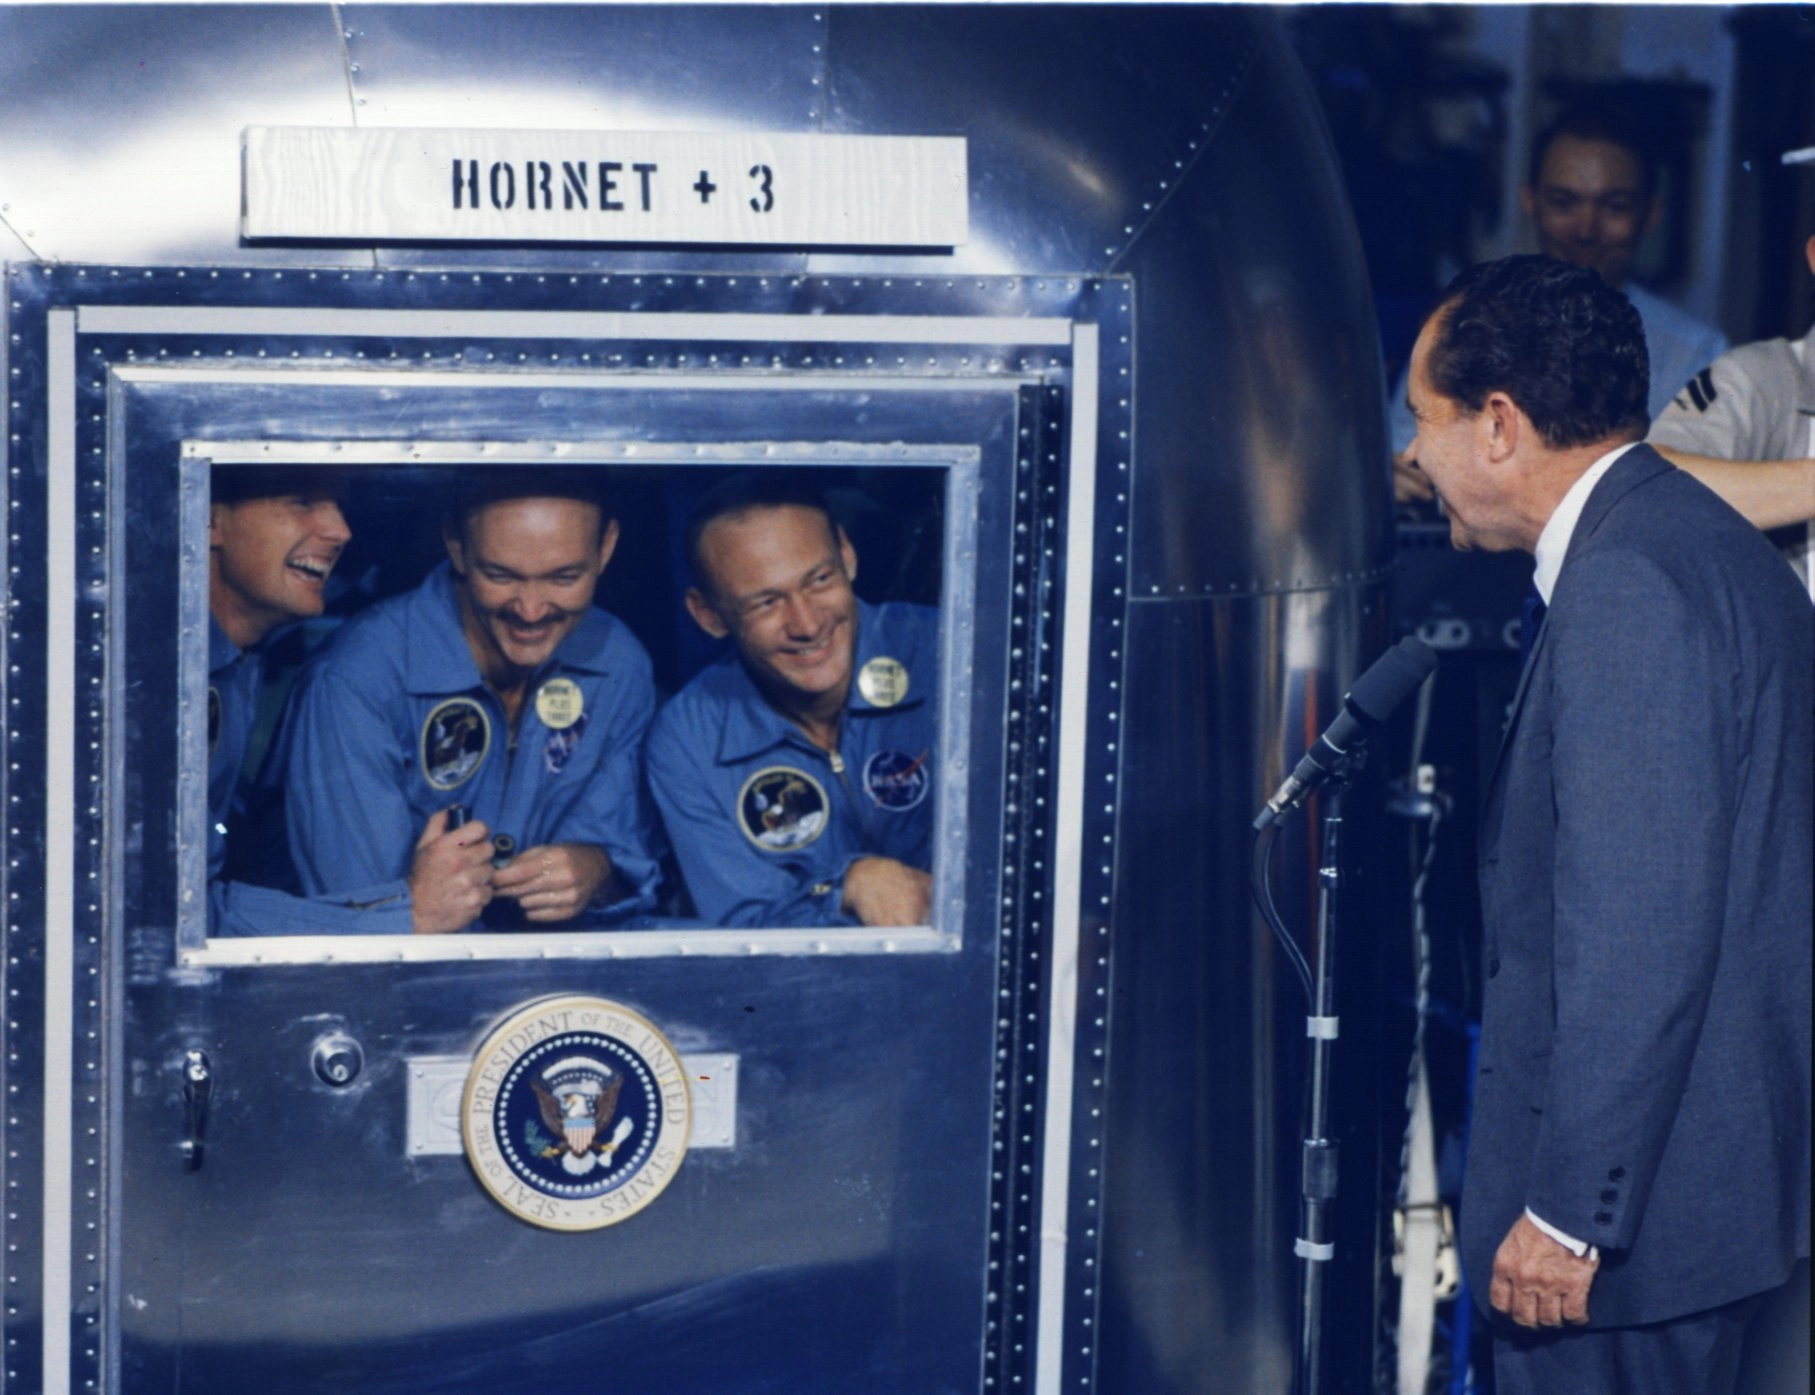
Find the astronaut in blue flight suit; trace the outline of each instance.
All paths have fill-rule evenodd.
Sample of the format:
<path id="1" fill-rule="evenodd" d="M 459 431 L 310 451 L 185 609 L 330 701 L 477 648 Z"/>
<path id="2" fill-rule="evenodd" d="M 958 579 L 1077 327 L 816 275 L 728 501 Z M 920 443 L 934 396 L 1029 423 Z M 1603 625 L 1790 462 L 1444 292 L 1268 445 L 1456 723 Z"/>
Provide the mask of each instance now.
<path id="1" fill-rule="evenodd" d="M 443 528 L 448 557 L 416 590 L 385 600 L 357 616 L 306 666 L 291 701 L 280 742 L 289 850 L 304 890 L 315 895 L 403 875 L 424 849 L 448 854 L 439 874 L 420 866 L 412 879 L 419 901 L 429 888 L 456 912 L 426 930 L 465 929 L 485 915 L 487 925 L 599 927 L 651 909 L 658 875 L 659 836 L 641 784 L 639 750 L 655 704 L 650 660 L 624 624 L 591 604 L 596 585 L 617 543 L 618 521 L 573 478 L 517 472 L 469 494 Z M 514 854 L 472 860 L 498 834 L 514 839 Z M 455 805 L 471 816 L 464 826 L 449 827 Z"/>
<path id="2" fill-rule="evenodd" d="M 853 593 L 856 551 L 821 503 L 784 477 L 736 476 L 706 496 L 687 530 L 695 583 L 685 598 L 691 616 L 711 636 L 733 640 L 732 652 L 702 672 L 668 703 L 652 727 L 645 755 L 649 780 L 697 910 L 707 922 L 728 926 L 919 925 L 929 918 L 937 737 L 939 613 L 933 608 L 897 603 L 869 606 Z"/>
<path id="3" fill-rule="evenodd" d="M 351 535 L 340 507 L 337 479 L 322 473 L 239 467 L 214 471 L 209 518 L 208 856 L 209 933 L 219 935 L 383 932 L 410 928 L 410 886 L 402 880 L 351 890 L 348 895 L 309 902 L 269 888 L 224 880 L 228 821 L 242 795 L 241 780 L 264 677 L 263 643 L 276 629 L 322 613 L 325 583 Z"/>

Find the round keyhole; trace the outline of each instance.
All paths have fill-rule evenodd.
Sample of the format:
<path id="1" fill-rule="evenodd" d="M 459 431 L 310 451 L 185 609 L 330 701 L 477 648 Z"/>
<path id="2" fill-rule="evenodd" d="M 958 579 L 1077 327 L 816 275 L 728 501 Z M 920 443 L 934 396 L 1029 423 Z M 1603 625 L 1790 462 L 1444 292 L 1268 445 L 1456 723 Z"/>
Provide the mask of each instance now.
<path id="1" fill-rule="evenodd" d="M 312 1052 L 313 1069 L 320 1080 L 332 1087 L 340 1088 L 351 1084 L 359 1075 L 363 1066 L 363 1053 L 357 1042 L 343 1035 L 333 1035 L 317 1041 Z"/>

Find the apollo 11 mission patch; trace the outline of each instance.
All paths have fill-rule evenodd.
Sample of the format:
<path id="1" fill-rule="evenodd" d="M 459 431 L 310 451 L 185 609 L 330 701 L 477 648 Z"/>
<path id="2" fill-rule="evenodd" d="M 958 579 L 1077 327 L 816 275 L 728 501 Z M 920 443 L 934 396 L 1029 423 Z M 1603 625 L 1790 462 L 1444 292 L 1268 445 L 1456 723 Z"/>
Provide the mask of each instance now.
<path id="1" fill-rule="evenodd" d="M 770 767 L 752 774 L 739 793 L 737 813 L 745 837 L 765 851 L 784 852 L 809 845 L 824 832 L 829 812 L 829 802 L 823 786 L 807 772 L 791 767 Z"/>
<path id="2" fill-rule="evenodd" d="M 437 704 L 425 719 L 419 741 L 420 767 L 429 784 L 439 791 L 451 790 L 463 784 L 476 773 L 488 753 L 491 736 L 490 718 L 482 705 L 468 697 L 455 697 Z"/>

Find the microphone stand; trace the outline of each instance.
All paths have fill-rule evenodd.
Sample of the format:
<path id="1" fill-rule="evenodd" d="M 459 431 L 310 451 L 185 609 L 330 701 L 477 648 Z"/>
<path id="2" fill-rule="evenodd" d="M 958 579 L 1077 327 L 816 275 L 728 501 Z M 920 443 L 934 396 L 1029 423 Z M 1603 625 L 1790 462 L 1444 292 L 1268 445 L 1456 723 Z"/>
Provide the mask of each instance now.
<path id="1" fill-rule="evenodd" d="M 1357 740 L 1334 766 L 1321 788 L 1323 817 L 1314 969 L 1310 972 L 1273 904 L 1268 877 L 1269 856 L 1259 850 L 1277 833 L 1279 819 L 1298 805 L 1296 801 L 1277 811 L 1274 820 L 1257 832 L 1257 854 L 1253 866 L 1254 895 L 1268 923 L 1297 970 L 1309 1000 L 1305 1034 L 1310 1043 L 1311 1087 L 1307 1125 L 1301 1156 L 1301 1226 L 1293 1251 L 1300 1261 L 1300 1319 L 1293 1388 L 1297 1395 L 1321 1395 L 1324 1267 L 1334 1256 L 1330 1219 L 1338 1189 L 1338 1145 L 1329 1136 L 1332 1046 L 1339 1034 L 1339 1020 L 1335 1013 L 1335 956 L 1342 872 L 1342 791 L 1365 761 L 1365 745 Z"/>
<path id="2" fill-rule="evenodd" d="M 1321 1376 L 1324 1265 L 1335 1256 L 1330 1221 L 1338 1189 L 1339 1145 L 1328 1136 L 1332 1044 L 1338 1038 L 1339 1020 L 1335 1013 L 1335 944 L 1341 881 L 1342 788 L 1346 774 L 1326 784 L 1312 1002 L 1306 1020 L 1306 1035 L 1310 1042 L 1311 1091 L 1307 1134 L 1302 1143 L 1301 1194 L 1301 1232 L 1293 1248 L 1300 1261 L 1300 1322 L 1295 1389 L 1302 1395 L 1319 1395 Z"/>

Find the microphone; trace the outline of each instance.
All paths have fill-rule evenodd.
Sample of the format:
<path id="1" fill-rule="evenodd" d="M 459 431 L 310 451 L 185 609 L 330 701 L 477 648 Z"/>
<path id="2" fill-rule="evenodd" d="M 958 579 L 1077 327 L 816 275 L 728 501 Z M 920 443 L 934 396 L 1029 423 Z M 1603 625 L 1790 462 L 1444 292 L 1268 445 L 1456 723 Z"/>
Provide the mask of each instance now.
<path id="1" fill-rule="evenodd" d="M 1381 656 L 1358 678 L 1343 700 L 1343 710 L 1311 747 L 1253 822 L 1253 829 L 1262 831 L 1290 811 L 1336 771 L 1338 764 L 1404 701 L 1437 666 L 1437 655 L 1430 645 L 1411 635 Z"/>

